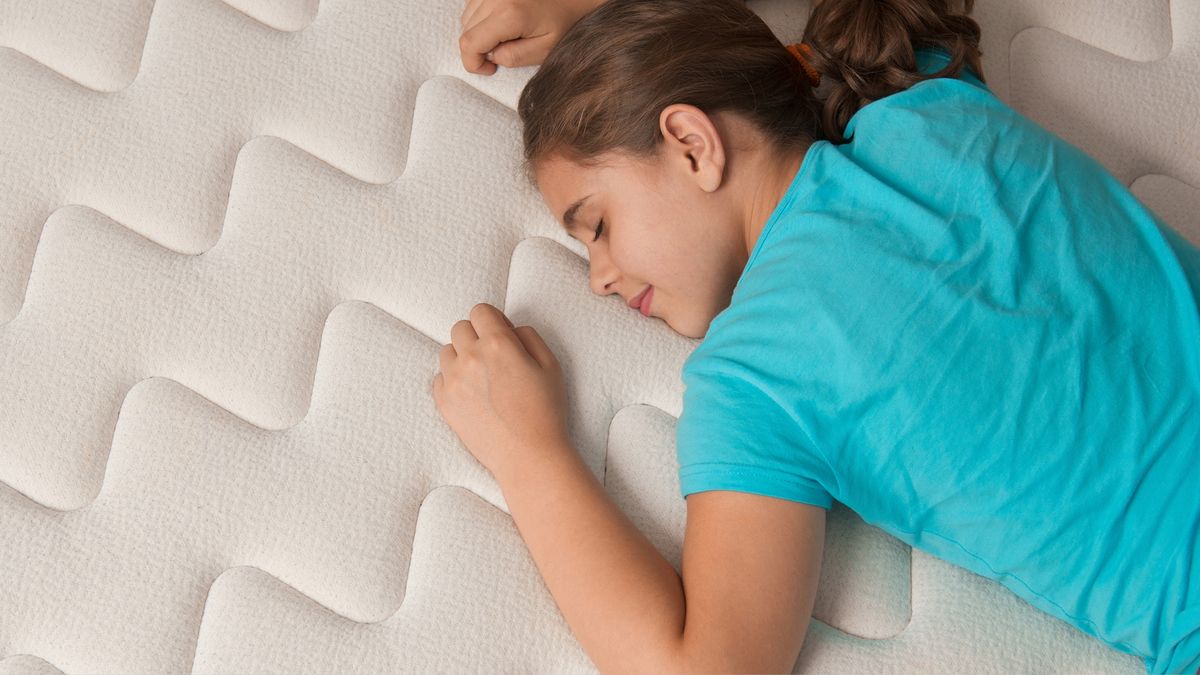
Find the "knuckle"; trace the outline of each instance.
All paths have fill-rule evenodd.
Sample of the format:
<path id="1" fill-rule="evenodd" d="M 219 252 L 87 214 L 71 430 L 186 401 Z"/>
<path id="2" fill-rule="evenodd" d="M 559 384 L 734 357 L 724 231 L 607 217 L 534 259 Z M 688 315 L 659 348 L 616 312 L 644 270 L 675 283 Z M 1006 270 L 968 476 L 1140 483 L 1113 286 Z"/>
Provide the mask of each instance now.
<path id="1" fill-rule="evenodd" d="M 514 7 L 510 2 L 498 8 L 491 14 L 500 25 L 511 25 L 516 22 L 518 22 L 522 19 L 520 10 Z"/>
<path id="2" fill-rule="evenodd" d="M 493 337 L 493 341 L 494 345 L 491 349 L 493 355 L 505 359 L 510 358 L 517 353 L 516 344 L 519 340 L 511 335 L 499 334 Z"/>

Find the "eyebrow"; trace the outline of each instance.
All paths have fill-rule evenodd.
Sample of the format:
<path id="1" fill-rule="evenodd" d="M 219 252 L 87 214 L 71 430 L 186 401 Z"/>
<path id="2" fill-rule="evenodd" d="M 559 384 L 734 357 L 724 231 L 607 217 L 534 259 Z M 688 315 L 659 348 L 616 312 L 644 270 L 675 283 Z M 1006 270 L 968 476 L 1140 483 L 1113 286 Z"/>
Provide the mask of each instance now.
<path id="1" fill-rule="evenodd" d="M 586 200 L 593 195 L 589 194 L 579 199 L 566 209 L 563 216 L 563 223 L 565 224 L 565 228 L 569 231 L 575 228 L 577 224 L 575 221 L 577 212 Z"/>

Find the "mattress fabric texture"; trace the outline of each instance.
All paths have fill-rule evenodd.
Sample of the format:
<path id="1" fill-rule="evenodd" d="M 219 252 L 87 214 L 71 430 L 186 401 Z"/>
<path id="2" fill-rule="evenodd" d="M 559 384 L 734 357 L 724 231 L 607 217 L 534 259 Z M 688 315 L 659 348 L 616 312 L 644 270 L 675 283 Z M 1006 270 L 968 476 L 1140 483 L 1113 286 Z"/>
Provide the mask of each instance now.
<path id="1" fill-rule="evenodd" d="M 151 672 L 595 672 L 546 589 L 492 477 L 466 450 L 435 409 L 430 387 L 452 326 L 481 301 L 502 309 L 515 325 L 534 325 L 564 367 L 572 442 L 612 499 L 678 570 L 686 515 L 676 472 L 674 424 L 681 411 L 680 367 L 698 342 L 589 289 L 587 251 L 564 232 L 520 171 L 521 132 L 514 105 L 536 66 L 478 75 L 464 71 L 458 49 L 462 4 L 401 0 L 0 0 L 0 673 Z M 1094 156 L 1170 226 L 1200 244 L 1200 2 L 1189 0 L 976 0 L 985 76 L 993 92 L 1023 114 Z M 1141 661 L 1037 610 L 1000 585 L 897 541 L 836 502 L 830 512 L 815 610 L 795 672 L 1145 672 Z M 799 42 L 810 6 L 803 0 L 749 0 L 784 44 Z"/>

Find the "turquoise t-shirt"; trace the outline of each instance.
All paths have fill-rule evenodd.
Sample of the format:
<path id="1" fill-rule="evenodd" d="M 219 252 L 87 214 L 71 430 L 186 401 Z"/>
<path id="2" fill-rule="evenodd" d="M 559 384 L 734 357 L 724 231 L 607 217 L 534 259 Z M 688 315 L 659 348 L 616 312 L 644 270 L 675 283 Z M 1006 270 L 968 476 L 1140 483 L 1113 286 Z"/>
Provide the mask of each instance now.
<path id="1" fill-rule="evenodd" d="M 1124 652 L 1142 657 L 1149 673 L 1194 672 L 1200 667 L 1200 288 L 1200 251 L 1166 226 L 1093 158 L 1010 108 L 970 74 L 926 81 L 861 108 L 849 122 L 845 145 L 816 141 L 760 234 L 731 298 L 683 366 L 684 396 L 676 437 L 681 492 L 732 489 L 830 508 L 833 498 L 909 545 L 1003 584 L 1031 604 Z M 928 73 L 945 65 L 944 53 L 926 52 L 920 61 Z"/>

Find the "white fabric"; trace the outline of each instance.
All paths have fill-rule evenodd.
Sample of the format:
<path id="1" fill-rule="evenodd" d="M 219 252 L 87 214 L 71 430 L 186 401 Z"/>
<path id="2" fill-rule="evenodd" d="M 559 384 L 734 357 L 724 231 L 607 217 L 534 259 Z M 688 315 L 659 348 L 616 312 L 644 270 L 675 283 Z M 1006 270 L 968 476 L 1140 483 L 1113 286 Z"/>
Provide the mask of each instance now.
<path id="1" fill-rule="evenodd" d="M 493 479 L 464 449 L 436 411 L 429 388 L 452 324 L 486 301 L 541 332 L 567 372 L 574 444 L 617 503 L 678 569 L 686 515 L 675 475 L 674 422 L 680 411 L 679 368 L 696 343 L 588 288 L 586 250 L 563 233 L 534 190 L 522 182 L 516 99 L 535 68 L 467 74 L 457 51 L 462 3 L 400 0 L 0 0 L 0 196 L 0 672 L 594 671 L 544 587 Z M 1200 3 L 1187 0 L 979 0 L 986 77 L 994 92 L 1031 118 L 1096 156 L 1166 221 L 1200 242 Z M 834 504 L 814 617 L 797 672 L 1003 672 L 1053 669 L 1140 672 L 1141 663 L 1032 608 L 999 585 L 905 546 Z M 785 43 L 799 41 L 809 6 L 793 0 L 750 0 Z"/>

